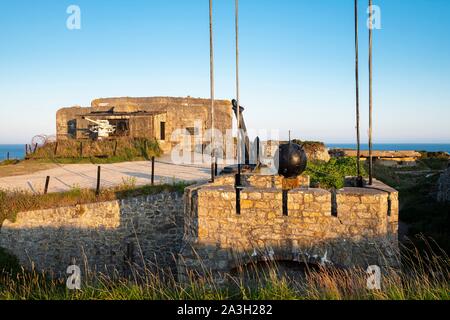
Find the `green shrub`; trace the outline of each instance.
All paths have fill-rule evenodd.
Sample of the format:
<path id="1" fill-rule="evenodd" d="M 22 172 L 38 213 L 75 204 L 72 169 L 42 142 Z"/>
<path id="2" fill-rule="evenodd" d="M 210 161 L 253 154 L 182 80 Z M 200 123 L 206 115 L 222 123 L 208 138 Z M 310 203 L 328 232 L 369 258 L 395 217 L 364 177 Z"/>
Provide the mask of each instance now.
<path id="1" fill-rule="evenodd" d="M 339 189 L 344 187 L 345 177 L 348 176 L 357 176 L 357 158 L 345 157 L 347 158 L 333 158 L 328 162 L 322 162 L 318 161 L 312 162 L 308 162 L 306 173 L 310 176 L 312 184 L 319 184 L 323 188 L 334 188 Z M 367 176 L 366 171 L 361 163 L 361 176 Z"/>
<path id="2" fill-rule="evenodd" d="M 21 268 L 18 259 L 14 256 L 9 253 L 4 249 L 0 247 L 0 276 L 4 273 L 15 273 L 19 272 Z"/>
<path id="3" fill-rule="evenodd" d="M 419 151 L 421 154 L 421 159 L 437 159 L 446 160 L 450 160 L 450 156 L 449 153 L 445 152 L 435 152 Z"/>
<path id="4" fill-rule="evenodd" d="M 399 215 L 400 219 L 406 227 L 407 234 L 411 239 L 415 246 L 422 250 L 424 249 L 422 241 L 417 241 L 415 237 L 418 235 L 424 235 L 431 238 L 446 252 L 450 254 L 450 204 L 446 203 L 438 203 L 434 197 L 433 192 L 436 188 L 440 174 L 438 173 L 431 175 L 426 171 L 432 169 L 435 164 L 440 162 L 442 165 L 442 160 L 429 158 L 419 160 L 419 167 L 406 168 L 402 170 L 375 164 L 374 169 L 374 176 L 379 180 L 395 188 L 399 191 L 400 210 Z M 408 171 L 415 174 L 404 174 Z"/>
<path id="5" fill-rule="evenodd" d="M 444 158 L 423 158 L 425 159 L 420 159 L 418 162 L 424 165 L 428 168 L 432 170 L 442 170 L 446 169 L 449 163 L 449 160 Z"/>

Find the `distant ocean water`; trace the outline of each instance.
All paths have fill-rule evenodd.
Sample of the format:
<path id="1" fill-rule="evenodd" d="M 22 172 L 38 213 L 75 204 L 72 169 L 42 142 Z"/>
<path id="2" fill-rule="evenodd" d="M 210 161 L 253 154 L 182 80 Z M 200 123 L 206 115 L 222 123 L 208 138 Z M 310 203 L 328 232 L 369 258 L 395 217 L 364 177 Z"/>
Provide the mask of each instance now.
<path id="1" fill-rule="evenodd" d="M 450 153 L 450 144 L 428 144 L 420 143 L 416 144 L 412 143 L 399 143 L 397 144 L 393 143 L 388 144 L 374 144 L 373 147 L 374 150 L 387 151 L 400 151 L 411 150 L 416 151 L 439 152 L 446 152 Z M 337 148 L 356 149 L 356 144 L 340 143 L 326 144 L 328 148 Z M 361 144 L 361 150 L 368 150 L 368 144 Z"/>
<path id="2" fill-rule="evenodd" d="M 6 160 L 7 158 L 7 154 L 9 151 L 10 155 L 10 159 L 23 159 L 25 156 L 25 144 L 15 145 L 11 144 L 11 145 L 0 144 L 0 161 Z"/>
<path id="3" fill-rule="evenodd" d="M 407 150 L 424 151 L 433 152 L 442 151 L 450 153 L 450 144 L 395 144 L 374 144 L 374 150 L 382 150 L 396 151 Z M 23 159 L 25 156 L 25 146 L 21 144 L 17 145 L 11 144 L 12 145 L 0 144 L 0 161 L 6 160 L 8 151 L 10 154 L 10 159 Z M 327 144 L 327 148 L 341 148 L 356 149 L 356 144 L 340 143 Z M 362 144 L 361 146 L 362 150 L 368 150 L 368 144 Z"/>

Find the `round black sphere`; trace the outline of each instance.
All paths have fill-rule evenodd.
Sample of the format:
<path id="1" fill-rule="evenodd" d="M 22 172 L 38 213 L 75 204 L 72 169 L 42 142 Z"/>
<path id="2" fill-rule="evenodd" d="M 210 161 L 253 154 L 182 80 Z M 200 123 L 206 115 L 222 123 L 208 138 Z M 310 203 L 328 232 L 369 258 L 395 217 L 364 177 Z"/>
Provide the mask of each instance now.
<path id="1" fill-rule="evenodd" d="M 305 152 L 301 146 L 297 144 L 293 143 L 289 143 L 280 145 L 275 155 L 275 164 L 279 174 L 286 178 L 294 178 L 298 176 L 303 173 L 306 169 L 307 163 L 307 157 Z"/>

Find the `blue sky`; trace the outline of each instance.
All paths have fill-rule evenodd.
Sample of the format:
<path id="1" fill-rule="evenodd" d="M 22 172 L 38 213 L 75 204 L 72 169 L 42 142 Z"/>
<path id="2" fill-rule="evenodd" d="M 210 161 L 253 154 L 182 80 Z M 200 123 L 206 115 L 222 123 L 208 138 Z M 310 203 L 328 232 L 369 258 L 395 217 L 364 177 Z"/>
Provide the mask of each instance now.
<path id="1" fill-rule="evenodd" d="M 35 134 L 52 134 L 55 130 L 55 112 L 59 107 L 77 105 L 88 106 L 93 98 L 119 96 L 178 96 L 209 97 L 209 61 L 208 0 L 47 0 L 29 1 L 18 0 L 2 2 L 0 13 L 0 38 L 2 42 L 0 53 L 0 143 L 25 143 Z M 241 0 L 241 101 L 247 108 L 245 115 L 249 127 L 257 129 L 280 129 L 285 137 L 290 128 L 296 137 L 331 142 L 354 142 L 354 65 L 353 0 Z M 381 9 L 382 28 L 374 33 L 374 133 L 376 142 L 417 142 L 450 143 L 450 10 L 450 0 L 373 0 Z M 218 98 L 234 99 L 234 0 L 215 0 L 216 64 L 216 94 Z M 360 36 L 362 129 L 363 139 L 367 140 L 368 106 L 367 59 L 368 33 L 365 27 L 367 0 L 360 0 Z M 66 29 L 67 7 L 73 3 L 81 8 L 81 30 Z"/>

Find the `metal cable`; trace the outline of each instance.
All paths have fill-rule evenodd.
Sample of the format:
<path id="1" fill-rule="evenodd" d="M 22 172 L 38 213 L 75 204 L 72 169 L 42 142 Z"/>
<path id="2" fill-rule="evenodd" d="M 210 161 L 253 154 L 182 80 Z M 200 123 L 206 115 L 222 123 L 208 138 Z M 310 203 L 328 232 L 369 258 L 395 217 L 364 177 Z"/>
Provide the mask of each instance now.
<path id="1" fill-rule="evenodd" d="M 372 118 L 373 110 L 373 93 L 372 89 L 373 85 L 373 65 L 372 61 L 373 39 L 373 1 L 369 0 L 369 185 L 373 185 L 373 156 L 372 151 L 373 147 L 372 143 L 373 123 L 373 116 Z"/>
<path id="2" fill-rule="evenodd" d="M 237 136 L 237 152 L 238 172 L 239 177 L 241 173 L 241 148 L 240 125 L 240 118 L 241 114 L 240 107 L 240 93 L 239 70 L 239 0 L 235 0 L 235 29 L 236 51 L 236 91 L 237 113 L 237 127 L 238 131 Z"/>
<path id="3" fill-rule="evenodd" d="M 360 141 L 360 117 L 359 84 L 359 44 L 358 37 L 359 39 L 358 16 L 358 0 L 354 0 L 355 20 L 355 70 L 356 92 L 356 122 L 357 144 L 357 173 L 359 178 L 361 175 L 360 160 L 361 156 Z"/>

